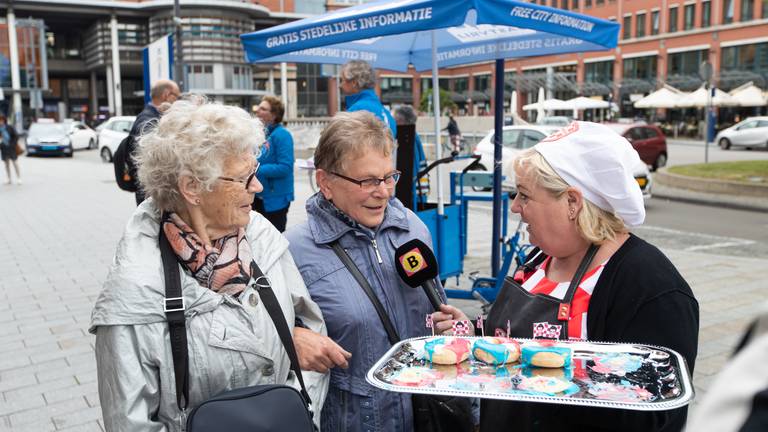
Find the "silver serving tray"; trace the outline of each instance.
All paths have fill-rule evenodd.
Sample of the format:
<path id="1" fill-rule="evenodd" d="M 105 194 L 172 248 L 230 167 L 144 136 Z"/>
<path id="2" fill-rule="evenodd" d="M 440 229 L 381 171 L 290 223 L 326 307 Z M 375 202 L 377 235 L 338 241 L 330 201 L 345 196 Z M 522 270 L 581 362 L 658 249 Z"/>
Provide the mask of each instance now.
<path id="1" fill-rule="evenodd" d="M 684 358 L 678 353 L 668 348 L 640 344 L 579 341 L 558 341 L 558 344 L 566 344 L 574 348 L 573 367 L 569 370 L 557 369 L 521 368 L 519 361 L 500 367 L 489 366 L 473 358 L 459 364 L 450 366 L 436 365 L 421 360 L 424 342 L 433 336 L 403 340 L 392 347 L 367 373 L 366 380 L 375 387 L 394 392 L 457 396 L 570 405 L 604 407 L 646 411 L 658 411 L 675 409 L 686 405 L 694 399 L 694 393 L 689 370 Z M 513 377 L 517 374 L 536 375 L 550 375 L 559 373 L 578 387 L 578 391 L 571 394 L 561 393 L 555 394 L 535 393 L 515 388 Z M 629 373 L 624 376 L 597 372 L 593 368 L 595 358 L 616 353 L 636 355 L 643 358 L 643 366 L 635 373 Z M 651 400 L 623 400 L 615 394 L 602 394 L 600 399 L 592 390 L 618 383 L 623 380 L 636 388 L 641 388 L 653 394 Z M 419 367 L 436 372 L 441 378 L 434 382 L 421 385 L 400 385 L 393 383 L 399 371 L 407 367 Z M 514 338 L 522 344 L 530 339 Z M 461 337 L 472 340 L 480 337 Z M 471 379 L 472 383 L 468 386 L 466 379 Z"/>

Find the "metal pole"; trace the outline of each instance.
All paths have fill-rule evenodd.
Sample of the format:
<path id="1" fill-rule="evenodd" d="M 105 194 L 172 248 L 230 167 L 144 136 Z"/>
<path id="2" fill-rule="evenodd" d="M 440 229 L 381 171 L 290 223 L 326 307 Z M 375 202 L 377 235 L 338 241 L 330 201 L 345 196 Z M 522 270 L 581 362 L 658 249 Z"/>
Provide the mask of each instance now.
<path id="1" fill-rule="evenodd" d="M 711 117 L 710 110 L 711 112 L 712 98 L 712 93 L 714 89 L 711 83 L 708 83 L 706 89 L 707 87 L 707 99 L 705 111 L 705 129 L 704 133 L 705 145 L 705 163 L 708 163 L 708 150 L 710 138 L 709 133 Z"/>
<path id="2" fill-rule="evenodd" d="M 174 0 L 174 17 L 175 33 L 174 37 L 175 41 L 175 63 L 174 72 L 175 80 L 181 91 L 184 92 L 188 90 L 186 87 L 184 72 L 184 63 L 182 37 L 182 21 L 180 11 L 180 0 Z"/>
<path id="3" fill-rule="evenodd" d="M 7 13 L 8 33 L 9 48 L 10 52 L 11 72 L 11 80 L 13 92 L 13 119 L 16 131 L 22 131 L 23 121 L 22 100 L 20 90 L 21 86 L 19 66 L 18 43 L 17 38 L 15 14 L 12 8 L 9 8 Z"/>
<path id="4" fill-rule="evenodd" d="M 431 32 L 432 52 L 432 92 L 434 112 L 434 121 L 436 144 L 436 160 L 442 159 L 442 151 L 440 139 L 441 126 L 440 99 L 440 94 L 438 74 L 437 49 L 436 33 L 433 29 Z M 443 190 L 442 183 L 443 169 L 442 165 L 437 166 L 437 211 L 438 215 L 444 215 Z M 441 222 L 438 217 L 438 224 Z"/>
<path id="5" fill-rule="evenodd" d="M 503 122 L 504 59 L 497 59 L 495 66 L 495 95 L 494 118 L 494 139 L 493 194 L 493 207 L 492 212 L 493 216 L 492 235 L 491 266 L 491 273 L 494 278 L 498 275 L 500 263 L 501 227 L 501 177 Z"/>
<path id="6" fill-rule="evenodd" d="M 116 14 L 113 14 L 110 23 L 111 34 L 112 66 L 114 93 L 115 115 L 122 116 L 122 102 L 121 79 L 121 73 L 119 51 L 119 44 L 117 22 Z"/>

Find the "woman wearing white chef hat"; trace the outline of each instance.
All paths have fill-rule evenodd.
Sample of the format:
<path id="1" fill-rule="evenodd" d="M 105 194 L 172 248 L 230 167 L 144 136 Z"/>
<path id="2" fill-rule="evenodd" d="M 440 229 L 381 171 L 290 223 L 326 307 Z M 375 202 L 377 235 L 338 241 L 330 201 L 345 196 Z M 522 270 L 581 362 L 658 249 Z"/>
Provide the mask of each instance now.
<path id="1" fill-rule="evenodd" d="M 671 348 L 681 353 L 692 371 L 697 350 L 699 310 L 691 289 L 670 261 L 655 247 L 629 232 L 629 228 L 643 223 L 645 215 L 642 193 L 631 172 L 640 159 L 628 141 L 603 125 L 587 122 L 575 122 L 522 153 L 512 164 L 518 192 L 511 209 L 527 223 L 530 242 L 538 247 L 516 273 L 513 282 L 508 278 L 485 322 L 486 333 L 509 329 L 512 337 L 536 337 L 532 324 L 546 322 L 547 336 L 558 334 L 560 339 L 576 338 L 598 341 L 643 343 Z M 481 431 L 511 430 L 560 431 L 566 430 L 679 431 L 685 426 L 686 408 L 669 411 L 650 412 L 513 402 L 484 399 L 481 410 Z M 446 305 L 433 316 L 438 332 L 447 329 L 455 319 L 467 319 L 458 309 Z"/>

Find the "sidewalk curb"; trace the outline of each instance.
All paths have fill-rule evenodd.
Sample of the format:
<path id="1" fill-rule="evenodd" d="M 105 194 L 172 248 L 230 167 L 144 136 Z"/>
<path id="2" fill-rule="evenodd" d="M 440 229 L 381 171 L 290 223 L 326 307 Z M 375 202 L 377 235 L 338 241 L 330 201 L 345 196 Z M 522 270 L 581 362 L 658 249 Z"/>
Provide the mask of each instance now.
<path id="1" fill-rule="evenodd" d="M 677 201 L 709 205 L 715 205 L 735 209 L 755 211 L 768 211 L 768 186 L 714 180 L 688 177 L 669 173 L 666 168 L 653 173 L 655 182 L 653 193 L 654 197 L 663 198 Z"/>

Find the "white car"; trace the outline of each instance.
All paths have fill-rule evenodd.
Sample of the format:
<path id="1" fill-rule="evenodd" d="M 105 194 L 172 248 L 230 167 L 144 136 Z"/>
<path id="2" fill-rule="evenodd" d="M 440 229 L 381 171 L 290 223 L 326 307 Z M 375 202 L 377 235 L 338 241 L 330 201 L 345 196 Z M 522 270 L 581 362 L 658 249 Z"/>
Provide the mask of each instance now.
<path id="1" fill-rule="evenodd" d="M 503 128 L 502 143 L 502 167 L 506 167 L 508 163 L 514 159 L 522 150 L 532 147 L 547 136 L 559 130 L 559 127 L 551 126 L 522 125 L 518 126 L 506 126 Z M 494 130 L 490 130 L 486 136 L 478 143 L 474 150 L 474 154 L 481 156 L 480 163 L 477 170 L 490 171 L 493 166 L 494 154 Z M 502 182 L 502 189 L 506 191 L 515 191 L 515 180 L 507 177 Z"/>
<path id="2" fill-rule="evenodd" d="M 129 133 L 136 118 L 135 116 L 117 116 L 109 119 L 97 127 L 98 135 L 98 145 L 101 158 L 104 162 L 112 162 L 112 158 L 120 143 Z"/>
<path id="3" fill-rule="evenodd" d="M 549 126 L 525 125 L 523 126 L 505 126 L 503 130 L 502 143 L 502 171 L 505 176 L 502 182 L 502 191 L 516 193 L 516 185 L 514 176 L 510 174 L 510 165 L 514 158 L 524 150 L 532 147 L 547 136 L 562 128 Z M 479 170 L 488 170 L 487 167 L 493 167 L 493 143 L 494 133 L 492 129 L 478 144 L 473 153 L 481 155 Z M 643 196 L 646 200 L 651 197 L 652 183 L 652 177 L 648 166 L 640 160 L 634 170 L 634 176 L 643 192 Z"/>
<path id="4" fill-rule="evenodd" d="M 719 132 L 714 140 L 723 150 L 727 150 L 734 146 L 757 147 L 768 147 L 768 117 L 765 116 L 761 117 L 750 117 L 745 120 Z"/>
<path id="5" fill-rule="evenodd" d="M 81 122 L 69 120 L 62 123 L 55 122 L 51 119 L 41 119 L 31 125 L 26 138 L 26 146 L 28 155 L 41 155 L 45 154 L 62 155 L 72 158 L 74 150 L 96 148 L 96 132 Z"/>

